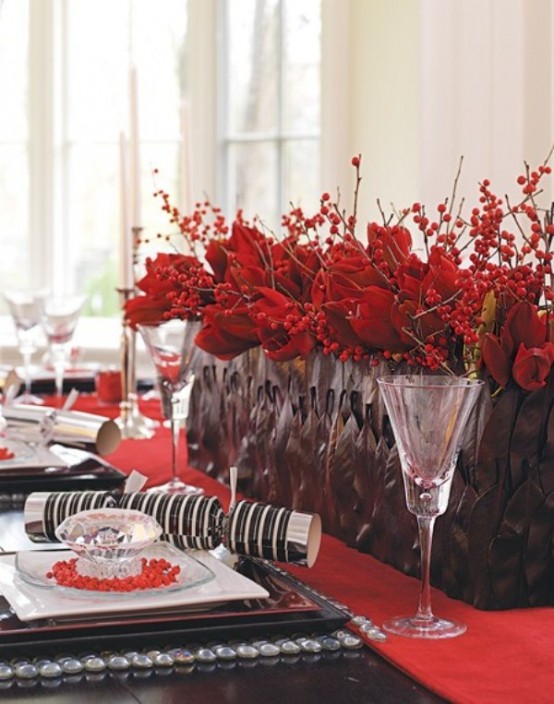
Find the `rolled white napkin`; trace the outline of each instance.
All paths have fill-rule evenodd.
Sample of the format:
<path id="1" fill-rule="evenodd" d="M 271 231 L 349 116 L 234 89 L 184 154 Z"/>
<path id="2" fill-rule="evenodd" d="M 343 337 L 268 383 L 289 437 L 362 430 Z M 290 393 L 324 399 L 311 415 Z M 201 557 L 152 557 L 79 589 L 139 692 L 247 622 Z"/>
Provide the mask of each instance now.
<path id="1" fill-rule="evenodd" d="M 106 455 L 116 450 L 121 441 L 121 432 L 115 421 L 101 416 L 83 412 L 58 410 L 50 407 L 13 404 L 4 408 L 4 416 L 8 424 L 8 428 L 13 427 L 18 436 L 29 441 L 40 441 L 40 427 L 46 416 L 53 414 L 53 425 L 51 435 L 51 440 L 58 443 L 87 450 L 100 455 Z"/>

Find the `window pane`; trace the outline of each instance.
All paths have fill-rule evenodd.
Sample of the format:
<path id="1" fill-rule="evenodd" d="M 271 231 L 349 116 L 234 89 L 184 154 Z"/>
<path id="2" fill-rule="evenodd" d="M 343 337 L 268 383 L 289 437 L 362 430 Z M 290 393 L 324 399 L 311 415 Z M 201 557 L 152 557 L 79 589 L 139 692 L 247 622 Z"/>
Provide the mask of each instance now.
<path id="1" fill-rule="evenodd" d="M 228 76 L 226 82 L 229 99 L 229 128 L 230 133 L 273 132 L 278 128 L 279 120 L 278 104 L 279 82 L 279 53 L 278 40 L 279 18 L 279 2 L 275 0 L 230 0 L 226 3 L 228 30 L 228 43 L 226 61 Z"/>
<path id="2" fill-rule="evenodd" d="M 284 186 L 283 190 L 286 210 L 290 208 L 291 203 L 295 206 L 301 206 L 308 213 L 316 212 L 319 206 L 320 193 L 319 188 L 319 140 L 296 140 L 288 142 L 285 146 L 283 163 L 284 179 Z"/>
<path id="3" fill-rule="evenodd" d="M 180 132 L 179 108 L 182 97 L 187 95 L 186 75 L 187 47 L 186 39 L 187 29 L 187 2 L 183 0 L 164 0 L 160 3 L 152 0 L 132 0 L 133 21 L 132 26 L 132 57 L 139 73 L 140 128 L 142 138 L 146 140 L 156 140 L 162 137 L 177 139 Z"/>
<path id="4" fill-rule="evenodd" d="M 162 200 L 153 196 L 154 192 L 161 188 L 170 194 L 172 204 L 180 208 L 186 197 L 182 192 L 180 153 L 174 144 L 160 143 L 146 143 L 143 147 L 143 181 L 145 185 L 142 209 L 146 226 L 142 234 L 142 243 L 138 253 L 142 260 L 147 256 L 151 256 L 160 251 L 174 251 L 175 243 L 180 243 L 180 237 L 172 237 L 171 242 L 166 242 L 166 236 L 177 235 L 177 228 L 169 222 L 169 217 L 167 213 L 161 210 Z M 153 168 L 158 168 L 159 174 L 153 175 Z"/>
<path id="5" fill-rule="evenodd" d="M 30 255 L 29 240 L 29 225 L 27 217 L 28 191 L 27 152 L 26 146 L 14 146 L 0 145 L 0 197 L 0 279 L 3 288 L 29 285 L 30 268 L 28 264 Z M 0 309 L 4 312 L 3 304 L 0 300 Z"/>
<path id="6" fill-rule="evenodd" d="M 222 5 L 225 9 L 226 52 L 221 63 L 224 74 L 221 80 L 224 87 L 223 128 L 223 152 L 227 159 L 226 179 L 221 201 L 227 213 L 232 216 L 234 204 L 244 208 L 247 217 L 257 213 L 274 231 L 279 232 L 281 214 L 288 209 L 291 202 L 319 203 L 319 165 L 321 37 L 321 2 L 317 0 L 230 0 Z"/>
<path id="7" fill-rule="evenodd" d="M 2 99 L 2 106 L 0 110 L 0 143 L 11 143 L 26 140 L 28 131 L 26 110 L 27 106 L 27 78 L 28 26 L 29 21 L 28 4 L 25 0 L 13 1 L 0 3 L 0 88 Z"/>
<path id="8" fill-rule="evenodd" d="M 289 0 L 285 5 L 285 18 L 283 64 L 283 90 L 284 94 L 283 113 L 283 132 L 297 132 L 310 133 L 319 132 L 320 124 L 320 58 L 321 26 L 320 3 L 312 0 Z"/>
<path id="9" fill-rule="evenodd" d="M 247 219 L 251 219 L 258 214 L 266 226 L 278 232 L 280 215 L 275 196 L 277 189 L 277 149 L 275 143 L 261 143 L 242 143 L 231 145 L 228 176 L 230 193 L 235 194 L 235 202 L 231 204 L 231 211 L 242 208 Z"/>
<path id="10" fill-rule="evenodd" d="M 27 1 L 0 3 L 0 88 L 2 99 L 0 114 L 0 278 L 3 289 L 30 285 L 30 260 L 28 209 L 29 191 L 27 139 L 28 135 L 27 106 L 27 65 L 29 12 Z M 7 313 L 4 300 L 0 296 L 0 313 Z"/>
<path id="11" fill-rule="evenodd" d="M 67 65 L 69 108 L 69 138 L 116 140 L 119 131 L 129 127 L 129 67 L 135 64 L 138 72 L 139 126 L 142 139 L 158 138 L 162 135 L 176 139 L 179 133 L 179 107 L 181 96 L 185 94 L 184 63 L 186 59 L 185 44 L 187 24 L 187 3 L 180 0 L 164 0 L 163 5 L 153 0 L 117 0 L 97 0 L 89 3 L 68 3 L 68 44 Z M 97 50 L 100 36 L 102 51 Z"/>
<path id="12" fill-rule="evenodd" d="M 69 289 L 82 290 L 88 295 L 86 315 L 116 315 L 120 309 L 116 289 L 118 282 L 118 242 L 121 230 L 120 195 L 120 180 L 117 148 L 111 145 L 84 146 L 72 148 L 69 169 L 69 184 L 67 221 L 68 225 L 65 254 L 69 261 L 65 268 L 74 278 L 69 284 Z M 143 182 L 150 185 L 143 194 L 143 211 L 145 226 L 142 238 L 149 241 L 139 250 L 142 256 L 160 249 L 160 241 L 156 236 L 157 232 L 168 233 L 167 214 L 160 211 L 161 201 L 153 197 L 154 187 L 152 174 L 143 167 Z M 163 177 L 164 189 L 176 194 L 178 186 L 178 163 L 176 145 L 156 144 L 142 151 L 154 158 Z"/>
<path id="13" fill-rule="evenodd" d="M 128 123 L 127 80 L 129 63 L 127 22 L 129 17 L 128 2 L 112 2 L 108 0 L 93 2 L 67 3 L 67 53 L 63 68 L 67 75 L 66 97 L 68 109 L 68 130 L 67 137 L 71 140 L 116 140 L 120 130 L 125 129 Z"/>
<path id="14" fill-rule="evenodd" d="M 69 260 L 66 265 L 66 276 L 74 276 L 73 280 L 65 283 L 68 290 L 81 290 L 89 296 L 87 314 L 113 314 L 117 303 L 115 292 L 117 265 L 115 258 L 117 250 L 113 245 L 119 238 L 119 198 L 117 164 L 117 152 L 112 145 L 84 145 L 71 148 L 68 174 L 69 188 L 67 195 L 67 206 L 66 255 Z"/>
<path id="15" fill-rule="evenodd" d="M 168 232 L 167 215 L 161 212 L 159 200 L 154 199 L 153 169 L 159 169 L 162 187 L 175 195 L 176 204 L 180 203 L 179 165 L 181 100 L 186 93 L 184 65 L 186 55 L 187 3 L 182 0 L 166 0 L 161 4 L 152 0 L 135 0 L 115 3 L 111 0 L 100 0 L 93 3 L 69 3 L 67 72 L 68 76 L 67 104 L 70 147 L 67 201 L 69 247 L 65 250 L 75 277 L 75 286 L 89 293 L 89 314 L 118 314 L 119 303 L 116 291 L 121 223 L 119 133 L 130 134 L 130 66 L 136 68 L 138 129 L 140 141 L 140 182 L 141 222 L 129 224 L 143 226 L 143 238 L 152 244 L 141 248 L 141 253 L 159 248 L 158 232 Z M 98 39 L 102 36 L 102 51 L 98 51 Z"/>

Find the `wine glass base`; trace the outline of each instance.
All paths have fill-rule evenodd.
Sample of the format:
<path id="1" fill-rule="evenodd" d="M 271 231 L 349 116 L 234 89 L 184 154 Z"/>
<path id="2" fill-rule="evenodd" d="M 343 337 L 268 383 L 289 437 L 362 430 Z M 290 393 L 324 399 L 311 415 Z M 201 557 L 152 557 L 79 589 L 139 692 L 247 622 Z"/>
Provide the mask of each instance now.
<path id="1" fill-rule="evenodd" d="M 173 479 L 168 482 L 158 486 L 153 486 L 146 490 L 148 492 L 172 494 L 178 494 L 189 495 L 191 496 L 204 494 L 204 490 L 199 487 L 185 483 L 178 479 Z"/>
<path id="2" fill-rule="evenodd" d="M 14 403 L 28 405 L 44 405 L 44 400 L 36 395 L 24 393 L 18 396 L 14 399 Z"/>
<path id="3" fill-rule="evenodd" d="M 388 632 L 405 637 L 427 639 L 440 639 L 456 637 L 464 633 L 468 629 L 466 625 L 458 622 L 434 617 L 430 619 L 422 619 L 414 617 L 396 617 L 384 622 L 383 627 Z"/>

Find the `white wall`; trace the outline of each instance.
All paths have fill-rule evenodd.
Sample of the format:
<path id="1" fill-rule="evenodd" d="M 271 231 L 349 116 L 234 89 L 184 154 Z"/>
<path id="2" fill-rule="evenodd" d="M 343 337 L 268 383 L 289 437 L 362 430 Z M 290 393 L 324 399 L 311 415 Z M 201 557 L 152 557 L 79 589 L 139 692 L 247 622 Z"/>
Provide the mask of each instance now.
<path id="1" fill-rule="evenodd" d="M 339 93 L 347 99 L 347 107 L 341 106 L 336 122 L 324 121 L 324 146 L 332 142 L 332 132 L 347 130 L 348 140 L 341 135 L 341 151 L 335 145 L 334 158 L 342 151 L 344 162 L 360 151 L 363 155 L 362 215 L 377 216 L 377 197 L 388 211 L 391 201 L 400 209 L 418 199 L 433 207 L 450 193 L 461 155 L 465 158 L 458 193 L 473 205 L 478 199 L 478 181 L 489 177 L 499 193 L 515 193 L 515 180 L 527 160 L 532 167 L 543 161 L 554 141 L 553 124 L 554 78 L 552 48 L 554 15 L 553 0 L 326 0 L 327 11 L 348 17 L 348 39 L 343 43 L 342 75 L 348 77 L 348 86 L 340 85 Z M 323 183 L 327 191 L 333 186 L 333 174 L 339 174 L 342 190 L 352 191 L 352 173 L 324 162 Z M 543 201 L 547 202 L 554 191 L 549 185 Z"/>
<path id="2" fill-rule="evenodd" d="M 353 155 L 362 154 L 362 180 L 359 214 L 361 220 L 377 216 L 376 199 L 380 199 L 386 209 L 392 201 L 399 207 L 416 199 L 419 191 L 419 84 L 420 66 L 419 1 L 412 0 L 324 0 L 324 31 L 326 23 L 327 34 L 324 38 L 323 101 L 330 92 L 335 94 L 323 117 L 323 187 L 333 193 L 335 185 L 339 184 L 345 201 L 350 204 L 355 172 L 349 163 Z M 324 160 L 330 151 L 335 163 Z"/>

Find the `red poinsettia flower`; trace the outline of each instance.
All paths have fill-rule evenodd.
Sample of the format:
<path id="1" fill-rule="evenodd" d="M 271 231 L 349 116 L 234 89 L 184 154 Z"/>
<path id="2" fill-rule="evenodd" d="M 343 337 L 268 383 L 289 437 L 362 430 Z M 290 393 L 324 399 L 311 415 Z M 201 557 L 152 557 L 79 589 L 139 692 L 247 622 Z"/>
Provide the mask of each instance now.
<path id="1" fill-rule="evenodd" d="M 479 204 L 468 217 L 445 201 L 432 211 L 419 203 L 401 211 L 395 223 L 384 215 L 383 222 L 367 224 L 367 243 L 358 239 L 358 185 L 355 192 L 354 210 L 350 215 L 327 193 L 322 195 L 318 212 L 307 217 L 300 207 L 283 216 L 284 239 L 268 234 L 246 221 L 240 211 L 230 227 L 219 209 L 199 203 L 191 216 L 181 218 L 163 193 L 164 206 L 192 250 L 201 243 L 206 258 L 163 253 L 147 264 L 146 276 L 138 283 L 142 294 L 125 306 L 131 324 L 169 317 L 198 317 L 204 320 L 198 343 L 217 356 L 229 358 L 259 343 L 273 360 L 307 355 L 317 343 L 325 353 L 356 361 L 383 352 L 386 359 L 403 359 L 410 365 L 435 370 L 445 367 L 457 372 L 471 369 L 480 350 L 483 369 L 502 386 L 514 382 L 528 390 L 544 384 L 549 373 L 554 326 L 547 330 L 547 316 L 538 315 L 538 305 L 545 309 L 554 299 L 548 283 L 554 257 L 552 250 L 553 223 L 528 202 L 546 168 L 542 166 L 523 190 L 523 201 L 512 208 L 492 193 L 486 180 L 480 186 Z M 412 219 L 427 256 L 412 253 L 412 237 L 406 224 Z M 515 217 L 525 242 L 520 246 L 506 222 Z"/>
<path id="2" fill-rule="evenodd" d="M 134 329 L 138 324 L 155 322 L 163 319 L 170 310 L 172 305 L 172 298 L 175 294 L 174 286 L 169 273 L 176 270 L 180 267 L 189 265 L 193 263 L 198 264 L 195 258 L 179 254 L 167 253 L 158 253 L 154 259 L 146 259 L 146 273 L 137 283 L 137 288 L 145 294 L 136 296 L 125 303 L 125 318 Z"/>
<path id="3" fill-rule="evenodd" d="M 259 346 L 260 342 L 255 326 L 249 315 L 249 308 L 243 305 L 231 309 L 225 309 L 218 305 L 205 307 L 203 317 L 203 325 L 195 339 L 197 346 L 220 359 L 229 360 L 251 348 Z"/>
<path id="4" fill-rule="evenodd" d="M 513 378 L 520 387 L 526 390 L 531 391 L 542 388 L 545 386 L 554 362 L 554 343 L 548 342 L 539 347 L 528 348 L 522 343 L 520 344 L 513 364 L 512 371 Z"/>
<path id="5" fill-rule="evenodd" d="M 257 322 L 258 335 L 263 348 L 269 358 L 279 362 L 299 357 L 305 358 L 315 346 L 316 342 L 315 336 L 307 329 L 307 325 L 303 319 L 303 314 L 297 302 L 286 295 L 268 287 L 259 287 L 256 291 L 258 297 L 252 305 L 251 315 Z"/>
<path id="6" fill-rule="evenodd" d="M 410 299 L 419 302 L 424 302 L 431 290 L 439 295 L 442 302 L 449 300 L 459 292 L 459 286 L 457 282 L 459 274 L 459 267 L 445 253 L 433 248 L 429 255 L 428 261 L 424 262 L 416 255 L 411 255 L 404 264 L 399 265 L 395 272 L 395 281 L 399 291 L 399 295 L 402 300 Z"/>
<path id="7" fill-rule="evenodd" d="M 398 334 L 401 340 L 405 344 L 400 348 L 388 348 L 394 351 L 399 351 L 399 349 L 411 349 L 417 345 L 419 340 L 425 342 L 438 333 L 442 332 L 445 327 L 445 323 L 435 310 L 429 311 L 420 311 L 420 305 L 413 300 L 409 300 L 401 302 L 397 300 L 391 310 L 390 316 L 391 322 Z"/>
<path id="8" fill-rule="evenodd" d="M 271 246 L 269 262 L 271 271 L 268 267 L 267 285 L 287 293 L 291 297 L 300 302 L 311 300 L 311 289 L 314 279 L 321 267 L 321 260 L 311 246 L 299 244 L 295 238 L 289 237 L 280 242 L 276 242 Z"/>
<path id="9" fill-rule="evenodd" d="M 363 300 L 359 301 L 354 314 L 349 320 L 351 326 L 353 330 L 365 346 L 375 350 L 389 350 L 397 352 L 406 350 L 413 346 L 413 341 L 406 343 L 400 329 L 395 326 L 392 321 L 393 311 L 397 303 L 397 297 L 393 292 L 376 286 L 371 286 L 364 290 Z"/>
<path id="10" fill-rule="evenodd" d="M 164 319 L 168 314 L 171 308 L 171 302 L 164 296 L 144 296 L 140 295 L 128 300 L 125 304 L 125 317 L 128 324 L 134 329 L 140 324 L 147 324 L 156 322 Z"/>
<path id="11" fill-rule="evenodd" d="M 379 271 L 366 255 L 358 252 L 332 263 L 327 267 L 319 270 L 314 280 L 311 291 L 312 300 L 318 309 L 325 302 L 341 301 L 345 299 L 358 299 L 362 297 L 367 287 L 372 286 L 388 287 L 388 281 L 383 272 Z"/>
<path id="12" fill-rule="evenodd" d="M 508 352 L 502 340 L 495 335 L 488 333 L 483 336 L 481 343 L 481 353 L 483 362 L 493 378 L 500 386 L 505 387 L 509 382 L 511 375 L 511 356 Z"/>
<path id="13" fill-rule="evenodd" d="M 509 311 L 499 337 L 489 333 L 483 336 L 481 344 L 482 362 L 496 382 L 501 386 L 506 386 L 512 378 L 520 387 L 530 391 L 544 386 L 554 361 L 554 343 L 547 340 L 548 333 L 546 316 L 538 314 L 537 307 L 526 301 L 515 303 Z"/>
<path id="14" fill-rule="evenodd" d="M 250 227 L 240 221 L 234 221 L 232 228 L 232 234 L 227 238 L 219 238 L 211 240 L 206 247 L 205 257 L 211 268 L 217 282 L 230 281 L 232 270 L 247 268 L 264 270 L 264 253 L 267 249 L 267 244 L 263 235 L 256 228 Z"/>
<path id="15" fill-rule="evenodd" d="M 509 311 L 501 334 L 502 340 L 509 355 L 515 353 L 519 348 L 522 343 L 529 347 L 537 347 L 542 345 L 546 340 L 546 317 L 538 315 L 536 306 L 526 301 L 515 304 Z"/>
<path id="16" fill-rule="evenodd" d="M 384 261 L 388 266 L 390 270 L 393 270 L 409 256 L 411 250 L 412 242 L 411 234 L 406 228 L 399 225 L 382 225 L 373 222 L 368 225 L 367 230 L 368 250 L 376 261 Z"/>

